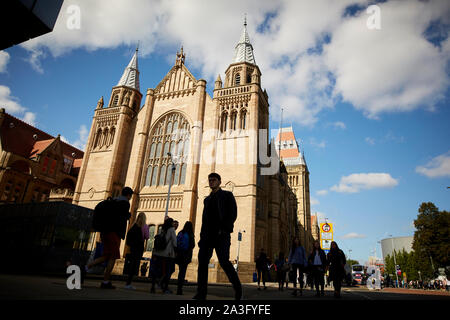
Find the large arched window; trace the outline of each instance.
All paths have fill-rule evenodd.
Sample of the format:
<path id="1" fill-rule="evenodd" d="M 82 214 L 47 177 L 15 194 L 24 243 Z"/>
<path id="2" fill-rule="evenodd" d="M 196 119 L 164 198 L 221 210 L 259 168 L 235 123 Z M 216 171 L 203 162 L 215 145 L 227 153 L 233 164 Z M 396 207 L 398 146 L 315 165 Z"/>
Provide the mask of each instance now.
<path id="1" fill-rule="evenodd" d="M 147 157 L 147 168 L 151 168 L 146 173 L 145 178 L 145 185 L 154 187 L 157 186 L 169 185 L 171 178 L 171 170 L 172 164 L 168 155 L 170 151 L 172 160 L 176 166 L 176 170 L 172 181 L 174 185 L 183 184 L 185 179 L 182 175 L 187 174 L 182 172 L 182 168 L 186 168 L 186 162 L 188 158 L 190 135 L 190 125 L 186 118 L 180 113 L 176 112 L 172 112 L 160 119 L 153 127 L 149 140 L 149 151 Z"/>

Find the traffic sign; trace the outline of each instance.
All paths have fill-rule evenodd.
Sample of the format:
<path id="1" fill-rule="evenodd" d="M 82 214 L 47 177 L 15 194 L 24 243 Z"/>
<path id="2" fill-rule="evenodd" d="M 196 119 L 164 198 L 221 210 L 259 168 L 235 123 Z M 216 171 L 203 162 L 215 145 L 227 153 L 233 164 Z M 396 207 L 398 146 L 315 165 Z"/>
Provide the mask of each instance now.
<path id="1" fill-rule="evenodd" d="M 329 250 L 331 246 L 331 242 L 333 241 L 333 226 L 331 223 L 325 222 L 327 223 L 321 223 L 320 226 L 320 244 L 322 249 L 325 250 Z"/>

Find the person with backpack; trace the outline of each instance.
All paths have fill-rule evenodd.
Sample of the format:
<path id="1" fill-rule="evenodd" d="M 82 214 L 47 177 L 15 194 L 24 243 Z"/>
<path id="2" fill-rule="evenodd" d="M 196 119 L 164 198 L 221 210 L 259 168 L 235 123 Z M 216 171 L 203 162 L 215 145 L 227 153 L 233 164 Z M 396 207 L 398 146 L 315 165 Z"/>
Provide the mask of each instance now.
<path id="1" fill-rule="evenodd" d="M 155 238 L 153 251 L 152 255 L 152 259 L 159 260 L 161 271 L 161 275 L 160 284 L 162 292 L 167 294 L 172 293 L 169 289 L 168 286 L 174 263 L 175 257 L 175 252 L 177 245 L 177 240 L 175 232 L 173 225 L 173 218 L 167 218 L 162 226 L 161 231 Z M 154 293 L 155 291 L 154 287 L 155 287 L 156 278 L 152 276 L 152 283 L 151 292 Z"/>
<path id="2" fill-rule="evenodd" d="M 109 198 L 100 202 L 94 209 L 93 226 L 94 230 L 99 231 L 101 240 L 103 244 L 103 255 L 95 260 L 86 265 L 86 271 L 96 265 L 107 261 L 107 265 L 105 269 L 103 282 L 101 284 L 101 289 L 115 289 L 110 280 L 111 274 L 115 264 L 116 259 L 120 259 L 120 247 L 121 239 L 125 239 L 127 223 L 131 216 L 129 211 L 130 207 L 129 201 L 132 199 L 133 191 L 130 187 L 124 187 L 120 196 L 113 199 Z"/>
<path id="3" fill-rule="evenodd" d="M 304 283 L 303 284 L 304 273 L 306 270 L 307 264 L 307 260 L 305 250 L 301 245 L 298 237 L 294 237 L 292 243 L 290 252 L 288 262 L 291 266 L 293 273 L 293 277 L 292 281 L 293 281 L 294 290 L 292 294 L 295 296 L 297 295 L 297 274 L 299 274 L 299 278 L 298 278 L 300 286 L 300 295 L 302 295 Z"/>
<path id="4" fill-rule="evenodd" d="M 125 287 L 127 289 L 135 290 L 135 287 L 131 286 L 132 279 L 134 275 L 138 273 L 140 262 L 142 258 L 144 250 L 144 243 L 149 237 L 149 227 L 146 223 L 146 216 L 144 212 L 140 212 L 136 220 L 132 225 L 129 230 L 127 234 L 126 243 L 130 249 L 130 266 L 128 272 L 128 276 Z"/>
<path id="5" fill-rule="evenodd" d="M 177 238 L 177 250 L 175 263 L 178 264 L 179 268 L 177 287 L 177 295 L 183 295 L 182 290 L 185 279 L 186 271 L 189 263 L 191 262 L 193 249 L 195 246 L 195 239 L 193 229 L 193 225 L 191 221 L 187 221 L 184 226 L 182 230 L 178 233 Z"/>

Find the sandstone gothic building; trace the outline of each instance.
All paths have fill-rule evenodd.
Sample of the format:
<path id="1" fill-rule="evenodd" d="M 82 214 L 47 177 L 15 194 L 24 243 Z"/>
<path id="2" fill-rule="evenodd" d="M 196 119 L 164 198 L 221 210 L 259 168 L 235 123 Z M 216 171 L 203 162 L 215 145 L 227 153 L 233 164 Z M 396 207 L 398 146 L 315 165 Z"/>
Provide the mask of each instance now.
<path id="1" fill-rule="evenodd" d="M 261 87 L 261 71 L 256 63 L 245 22 L 242 35 L 235 49 L 234 59 L 225 71 L 224 82 L 218 75 L 212 97 L 206 92 L 206 80 L 196 79 L 186 66 L 183 48 L 177 53 L 174 65 L 155 88 L 147 89 L 144 97 L 140 88 L 137 49 L 116 86 L 112 87 L 111 96 L 106 105 L 102 97 L 98 102 L 95 112 L 74 196 L 74 204 L 92 208 L 100 201 L 109 196 L 116 196 L 125 185 L 136 191 L 131 200 L 132 221 L 140 211 L 146 213 L 151 235 L 146 244 L 145 257 L 150 257 L 153 244 L 153 235 L 157 233 L 164 220 L 166 208 L 170 217 L 179 221 L 180 229 L 188 219 L 193 222 L 198 243 L 204 199 L 210 192 L 207 176 L 212 172 L 218 172 L 222 178 L 222 188 L 232 191 L 237 201 L 238 215 L 231 243 L 230 259 L 235 260 L 239 251 L 239 273 L 242 281 L 251 281 L 256 255 L 262 247 L 273 260 L 282 251 L 287 254 L 291 238 L 300 232 L 296 194 L 287 182 L 289 174 L 275 152 L 274 143 L 269 143 L 269 101 L 267 92 Z M 214 255 L 210 267 L 210 281 L 225 281 L 225 277 Z M 187 274 L 188 279 L 196 280 L 196 259 L 198 250 L 197 246 Z M 242 241 L 238 242 L 238 232 L 242 232 Z M 168 203 L 167 198 L 170 185 L 170 198 Z"/>

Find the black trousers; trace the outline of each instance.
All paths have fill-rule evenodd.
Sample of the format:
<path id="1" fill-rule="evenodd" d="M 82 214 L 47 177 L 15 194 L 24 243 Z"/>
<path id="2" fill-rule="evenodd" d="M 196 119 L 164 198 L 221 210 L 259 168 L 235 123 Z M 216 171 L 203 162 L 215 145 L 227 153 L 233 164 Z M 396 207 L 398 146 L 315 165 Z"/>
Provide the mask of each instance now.
<path id="1" fill-rule="evenodd" d="M 322 267 L 323 266 L 317 266 L 313 265 L 312 268 L 312 273 L 314 281 L 315 286 L 316 288 L 316 292 L 319 293 L 319 285 L 322 293 L 324 290 L 324 282 L 325 284 L 324 277 L 324 271 Z"/>
<path id="2" fill-rule="evenodd" d="M 293 279 L 292 279 L 294 287 L 295 289 L 297 286 L 297 280 L 299 281 L 300 287 L 302 290 L 304 285 L 303 279 L 304 277 L 304 269 L 303 265 L 297 264 L 292 264 L 292 271 L 294 275 Z M 297 271 L 298 269 L 298 273 Z"/>
<path id="3" fill-rule="evenodd" d="M 267 268 L 263 268 L 261 269 L 257 268 L 257 282 L 259 287 L 262 279 L 263 285 L 265 287 L 266 278 L 267 270 L 268 272 Z"/>
<path id="4" fill-rule="evenodd" d="M 178 291 L 181 291 L 185 280 L 186 270 L 187 272 L 188 263 L 180 263 L 179 265 L 179 269 L 177 285 Z"/>
<path id="5" fill-rule="evenodd" d="M 229 259 L 230 249 L 230 234 L 226 233 L 222 233 L 214 239 L 201 239 L 199 244 L 198 265 L 198 275 L 197 279 L 198 283 L 197 293 L 199 296 L 206 297 L 207 292 L 208 274 L 208 266 L 214 250 L 215 249 L 220 265 L 226 274 L 235 291 L 242 290 L 241 284 L 238 275 Z"/>
<path id="6" fill-rule="evenodd" d="M 138 274 L 139 270 L 140 261 L 141 261 L 143 253 L 143 251 L 141 248 L 135 249 L 137 248 L 131 248 L 130 253 L 130 264 L 128 276 L 126 283 L 128 285 L 130 285 L 135 274 Z"/>

